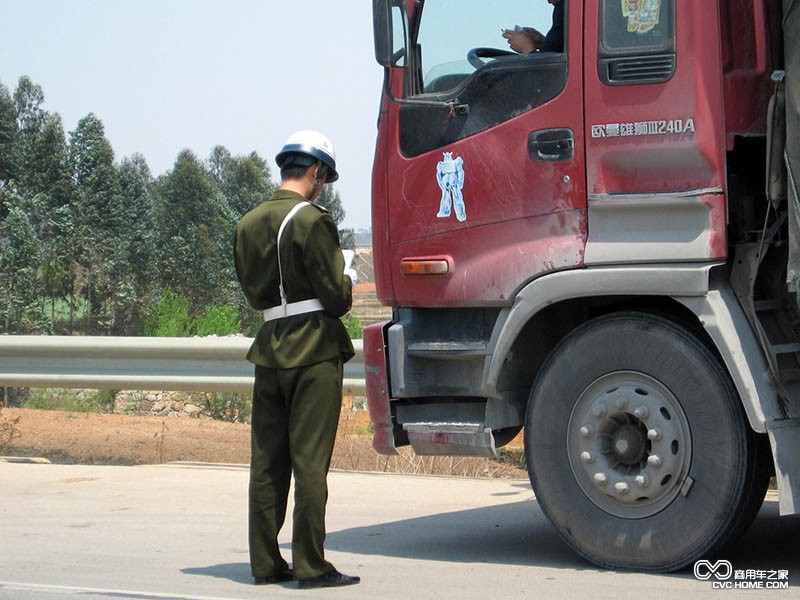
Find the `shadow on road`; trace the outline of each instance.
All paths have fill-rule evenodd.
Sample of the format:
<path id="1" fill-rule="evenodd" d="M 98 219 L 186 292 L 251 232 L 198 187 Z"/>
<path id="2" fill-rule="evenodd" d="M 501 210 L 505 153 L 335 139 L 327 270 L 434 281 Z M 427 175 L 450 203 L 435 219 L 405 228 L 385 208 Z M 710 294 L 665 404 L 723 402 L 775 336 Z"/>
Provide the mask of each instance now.
<path id="1" fill-rule="evenodd" d="M 335 532 L 328 535 L 327 547 L 345 552 L 449 562 L 500 564 L 562 568 L 573 570 L 596 569 L 592 564 L 575 554 L 561 539 L 552 525 L 546 519 L 534 499 L 510 504 L 428 516 Z M 736 569 L 788 569 L 795 582 L 800 576 L 800 547 L 796 544 L 800 536 L 800 516 L 779 517 L 777 501 L 767 501 L 752 526 L 738 542 L 720 557 L 730 560 Z M 676 575 L 694 577 L 689 569 Z"/>
<path id="2" fill-rule="evenodd" d="M 221 579 L 229 580 L 237 583 L 252 584 L 252 578 L 249 563 L 230 563 L 213 565 L 205 567 L 181 568 L 181 572 L 185 574 L 206 576 Z"/>
<path id="3" fill-rule="evenodd" d="M 534 499 L 510 504 L 433 515 L 336 531 L 328 534 L 326 548 L 340 552 L 442 562 L 497 564 L 567 569 L 571 571 L 600 570 L 574 553 L 560 538 L 553 527 L 546 519 Z M 795 541 L 800 538 L 800 517 L 779 517 L 777 502 L 771 501 L 765 503 L 752 527 L 730 550 L 719 557 L 731 561 L 735 569 L 788 569 L 791 585 L 797 585 L 800 574 L 800 548 Z M 183 573 L 225 579 L 239 583 L 252 583 L 248 563 L 231 563 L 182 569 Z M 669 576 L 694 579 L 691 568 Z M 282 546 L 289 553 L 289 544 Z"/>
<path id="4" fill-rule="evenodd" d="M 723 557 L 731 561 L 736 569 L 788 569 L 793 585 L 800 583 L 800 537 L 800 515 L 781 517 L 777 501 L 766 501 L 762 507 L 752 526 Z"/>
<path id="5" fill-rule="evenodd" d="M 594 567 L 573 553 L 561 540 L 555 530 L 545 518 L 534 500 L 433 515 L 328 533 L 326 544 L 327 548 L 344 552 L 446 562 L 502 564 L 561 567 L 577 569 Z"/>

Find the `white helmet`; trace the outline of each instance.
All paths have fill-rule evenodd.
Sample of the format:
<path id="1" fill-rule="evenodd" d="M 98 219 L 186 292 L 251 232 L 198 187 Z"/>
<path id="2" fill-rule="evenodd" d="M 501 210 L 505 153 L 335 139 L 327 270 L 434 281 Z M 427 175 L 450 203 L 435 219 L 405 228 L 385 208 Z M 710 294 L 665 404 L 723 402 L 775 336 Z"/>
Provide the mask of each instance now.
<path id="1" fill-rule="evenodd" d="M 299 166 L 311 166 L 314 162 L 307 162 L 307 156 L 321 162 L 329 168 L 329 175 L 327 179 L 327 183 L 335 182 L 339 177 L 336 167 L 335 152 L 332 144 L 329 139 L 319 132 L 308 130 L 303 130 L 292 134 L 287 140 L 275 159 L 280 169 L 287 165 L 297 164 Z"/>

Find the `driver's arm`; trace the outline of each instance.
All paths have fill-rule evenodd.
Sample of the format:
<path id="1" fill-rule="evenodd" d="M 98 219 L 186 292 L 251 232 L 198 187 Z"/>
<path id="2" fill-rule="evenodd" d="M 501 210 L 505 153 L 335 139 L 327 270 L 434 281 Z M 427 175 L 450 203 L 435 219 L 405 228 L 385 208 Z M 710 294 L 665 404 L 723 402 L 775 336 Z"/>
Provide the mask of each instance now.
<path id="1" fill-rule="evenodd" d="M 507 39 L 510 47 L 515 51 L 521 54 L 528 54 L 537 50 L 541 47 L 544 42 L 544 37 L 540 32 L 533 28 L 525 27 L 518 30 L 513 30 L 507 29 L 503 31 L 502 36 Z"/>

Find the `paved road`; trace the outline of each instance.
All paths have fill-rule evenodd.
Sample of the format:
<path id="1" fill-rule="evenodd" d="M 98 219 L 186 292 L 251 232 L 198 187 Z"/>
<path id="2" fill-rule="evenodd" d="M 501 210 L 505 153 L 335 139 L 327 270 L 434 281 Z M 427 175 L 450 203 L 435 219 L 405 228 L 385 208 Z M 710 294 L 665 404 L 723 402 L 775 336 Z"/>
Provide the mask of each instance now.
<path id="1" fill-rule="evenodd" d="M 460 479 L 337 472 L 330 475 L 328 557 L 344 572 L 362 576 L 362 585 L 334 590 L 298 591 L 295 584 L 256 587 L 250 584 L 245 523 L 247 472 L 242 466 L 175 465 L 124 467 L 13 464 L 0 462 L 0 599 L 7 600 L 186 599 L 207 600 L 271 598 L 424 599 L 591 598 L 645 597 L 649 599 L 706 598 L 712 591 L 710 582 L 696 581 L 691 573 L 652 575 L 601 571 L 576 556 L 561 542 L 538 508 L 526 481 Z M 791 588 L 783 591 L 719 591 L 720 597 L 800 597 L 800 517 L 778 518 L 775 500 L 768 500 L 754 526 L 729 558 L 736 569 L 789 569 Z"/>

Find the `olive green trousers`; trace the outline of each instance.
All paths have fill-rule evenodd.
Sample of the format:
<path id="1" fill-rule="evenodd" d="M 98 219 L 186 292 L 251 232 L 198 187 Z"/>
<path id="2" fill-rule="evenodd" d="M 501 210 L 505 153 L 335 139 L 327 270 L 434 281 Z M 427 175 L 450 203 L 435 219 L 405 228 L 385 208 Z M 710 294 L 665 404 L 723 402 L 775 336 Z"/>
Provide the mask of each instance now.
<path id="1" fill-rule="evenodd" d="M 334 567 L 324 559 L 325 513 L 328 494 L 327 479 L 342 401 L 343 362 L 339 358 L 310 365 L 289 369 L 273 369 L 256 365 L 251 436 L 251 459 L 249 493 L 249 542 L 251 569 L 253 577 L 270 577 L 286 569 L 288 565 L 281 555 L 277 538 L 285 520 L 291 477 L 294 476 L 294 495 L 292 557 L 295 577 L 299 579 L 314 577 L 331 571 Z"/>

